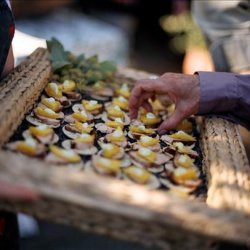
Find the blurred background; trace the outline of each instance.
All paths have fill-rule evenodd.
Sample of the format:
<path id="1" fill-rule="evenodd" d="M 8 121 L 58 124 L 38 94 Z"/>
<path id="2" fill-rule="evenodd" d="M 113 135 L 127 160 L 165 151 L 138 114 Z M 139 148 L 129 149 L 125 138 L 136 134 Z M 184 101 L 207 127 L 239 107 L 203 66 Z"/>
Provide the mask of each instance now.
<path id="1" fill-rule="evenodd" d="M 192 74 L 198 70 L 213 70 L 214 67 L 202 33 L 192 18 L 190 11 L 191 0 L 185 0 L 93 0 L 89 1 L 71 0 L 13 0 L 11 2 L 16 22 L 16 31 L 13 43 L 14 55 L 17 64 L 38 47 L 46 47 L 46 40 L 55 37 L 61 41 L 67 50 L 77 54 L 84 53 L 89 56 L 97 53 L 101 60 L 111 60 L 122 66 L 126 66 L 159 74 L 166 72 L 182 72 Z M 45 250 L 116 249 L 145 249 L 138 245 L 126 242 L 116 241 L 109 238 L 83 233 L 73 228 L 57 225 L 42 221 L 38 221 L 23 215 L 19 215 L 19 223 L 22 237 L 21 244 L 21 250 Z"/>
<path id="2" fill-rule="evenodd" d="M 120 65 L 127 66 L 152 72 L 161 74 L 167 71 L 181 72 L 184 56 L 189 47 L 194 47 L 205 52 L 205 44 L 200 31 L 193 21 L 190 15 L 190 1 L 186 0 L 173 1 L 157 0 L 153 1 L 141 0 L 94 0 L 88 1 L 66 0 L 37 0 L 29 1 L 13 0 L 12 6 L 16 20 L 16 32 L 14 40 L 14 53 L 18 63 L 24 57 L 31 53 L 37 47 L 45 47 L 45 39 L 49 39 L 54 36 L 60 40 L 66 48 L 78 54 L 81 53 L 88 55 L 98 54 L 101 60 L 106 59 L 112 60 Z M 187 72 L 191 69 L 185 69 Z M 196 66 L 202 62 L 200 61 Z"/>

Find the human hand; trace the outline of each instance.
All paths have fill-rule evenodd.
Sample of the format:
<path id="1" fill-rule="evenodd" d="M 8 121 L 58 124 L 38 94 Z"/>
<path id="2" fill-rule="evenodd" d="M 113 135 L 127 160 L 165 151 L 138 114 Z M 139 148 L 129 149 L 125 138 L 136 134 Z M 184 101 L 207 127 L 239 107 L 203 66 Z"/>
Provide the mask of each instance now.
<path id="1" fill-rule="evenodd" d="M 27 188 L 14 184 L 4 181 L 0 180 L 0 200 L 5 199 L 11 200 L 9 199 L 16 200 L 24 200 L 33 201 L 38 199 L 38 194 L 35 192 Z"/>
<path id="2" fill-rule="evenodd" d="M 135 119 L 138 114 L 138 110 L 140 106 L 144 107 L 147 111 L 151 111 L 152 107 L 148 101 L 149 98 L 154 99 L 156 95 L 166 95 L 174 102 L 175 106 L 175 110 L 171 116 L 167 120 L 163 121 L 158 130 L 159 134 L 164 134 L 168 130 L 175 128 L 183 119 L 188 117 L 193 114 L 196 114 L 198 111 L 200 95 L 200 88 L 199 79 L 197 75 L 190 75 L 171 73 L 166 73 L 160 77 L 156 79 L 151 79 L 139 80 L 136 84 L 131 93 L 129 104 L 130 114 L 131 118 Z"/>

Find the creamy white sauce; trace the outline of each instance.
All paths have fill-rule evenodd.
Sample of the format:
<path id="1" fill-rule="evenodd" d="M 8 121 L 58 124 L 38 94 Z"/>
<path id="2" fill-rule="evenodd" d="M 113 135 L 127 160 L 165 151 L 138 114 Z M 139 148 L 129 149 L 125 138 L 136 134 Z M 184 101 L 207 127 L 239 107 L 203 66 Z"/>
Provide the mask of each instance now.
<path id="1" fill-rule="evenodd" d="M 184 147 L 183 143 L 179 142 L 178 142 L 174 144 L 177 148 L 181 150 L 181 149 L 185 148 Z"/>
<path id="2" fill-rule="evenodd" d="M 33 148 L 35 148 L 37 144 L 36 140 L 32 139 L 34 138 L 29 137 L 25 139 L 25 143 L 29 146 Z"/>
<path id="3" fill-rule="evenodd" d="M 140 138 L 141 142 L 147 143 L 148 142 L 152 141 L 152 138 L 148 136 L 142 135 Z"/>
<path id="4" fill-rule="evenodd" d="M 111 163 L 112 162 L 108 159 L 104 158 L 100 158 L 99 160 L 99 164 L 100 163 L 105 166 L 108 167 Z"/>
<path id="5" fill-rule="evenodd" d="M 149 119 L 153 119 L 157 117 L 153 114 L 154 113 L 149 112 L 146 114 L 146 117 Z"/>
<path id="6" fill-rule="evenodd" d="M 180 167 L 179 167 L 175 169 L 174 174 L 177 175 L 182 175 L 186 173 L 187 171 L 187 169 Z"/>
<path id="7" fill-rule="evenodd" d="M 50 82 L 50 87 L 57 95 L 59 91 L 58 85 L 57 84 L 52 82 L 51 84 Z"/>
<path id="8" fill-rule="evenodd" d="M 115 107 L 114 105 L 114 110 L 119 111 L 121 111 L 120 107 L 116 105 Z"/>
<path id="9" fill-rule="evenodd" d="M 76 156 L 76 153 L 72 150 L 63 150 L 63 154 L 68 157 L 71 157 Z"/>
<path id="10" fill-rule="evenodd" d="M 84 133 L 79 135 L 81 136 L 79 137 L 84 138 L 90 138 L 91 136 L 91 135 Z"/>
<path id="11" fill-rule="evenodd" d="M 149 156 L 150 155 L 152 151 L 150 149 L 142 147 L 143 148 L 140 148 L 138 152 L 139 152 L 140 155 L 145 156 Z"/>
<path id="12" fill-rule="evenodd" d="M 45 124 L 42 124 L 37 127 L 39 130 L 45 130 L 49 127 Z"/>
<path id="13" fill-rule="evenodd" d="M 48 108 L 45 108 L 44 111 L 49 114 L 55 114 L 55 113 L 52 109 Z"/>
<path id="14" fill-rule="evenodd" d="M 144 131 L 146 129 L 144 125 L 139 125 L 138 128 L 139 130 Z"/>
<path id="15" fill-rule="evenodd" d="M 90 100 L 89 103 L 90 106 L 94 106 L 98 104 L 99 103 L 95 100 Z"/>
<path id="16" fill-rule="evenodd" d="M 51 103 L 55 102 L 55 99 L 52 97 L 48 98 L 47 97 L 47 101 Z"/>
<path id="17" fill-rule="evenodd" d="M 107 150 L 111 150 L 115 147 L 110 143 L 106 143 L 108 144 L 103 144 L 101 145 L 102 149 Z"/>
<path id="18" fill-rule="evenodd" d="M 178 160 L 180 163 L 185 163 L 187 159 L 188 158 L 184 155 L 181 155 Z"/>
<path id="19" fill-rule="evenodd" d="M 128 92 L 129 90 L 128 86 L 125 82 L 124 85 L 123 83 L 120 89 L 121 91 Z"/>
<path id="20" fill-rule="evenodd" d="M 82 126 L 83 130 L 84 129 L 88 128 L 88 123 L 83 123 Z"/>
<path id="21" fill-rule="evenodd" d="M 180 130 L 180 131 L 177 132 L 178 135 L 182 135 L 187 134 L 185 132 Z"/>
<path id="22" fill-rule="evenodd" d="M 120 118 L 115 118 L 115 120 L 114 121 L 119 123 L 123 123 L 122 119 Z"/>
<path id="23" fill-rule="evenodd" d="M 87 115 L 85 111 L 84 110 L 80 112 L 81 114 L 82 115 L 86 117 L 87 117 Z"/>
<path id="24" fill-rule="evenodd" d="M 138 176 L 142 176 L 145 172 L 145 170 L 141 168 L 137 167 L 138 168 L 133 168 L 133 173 Z"/>
<path id="25" fill-rule="evenodd" d="M 118 99 L 120 102 L 126 103 L 127 101 L 127 99 L 122 96 L 119 96 Z"/>
<path id="26" fill-rule="evenodd" d="M 68 86 L 69 88 L 71 84 L 69 80 L 65 80 L 63 83 L 63 86 L 67 88 Z"/>
<path id="27" fill-rule="evenodd" d="M 112 135 L 114 136 L 112 137 L 122 137 L 123 136 L 123 132 L 120 130 L 115 130 Z"/>

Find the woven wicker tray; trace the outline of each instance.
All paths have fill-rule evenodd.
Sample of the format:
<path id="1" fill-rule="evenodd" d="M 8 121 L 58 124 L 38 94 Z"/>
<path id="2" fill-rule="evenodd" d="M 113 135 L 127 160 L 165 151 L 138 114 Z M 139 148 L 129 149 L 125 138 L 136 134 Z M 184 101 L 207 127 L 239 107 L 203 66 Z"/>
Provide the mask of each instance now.
<path id="1" fill-rule="evenodd" d="M 155 248 L 170 249 L 210 249 L 211 242 L 218 241 L 228 241 L 246 244 L 250 244 L 250 173 L 249 165 L 237 126 L 224 120 L 216 118 L 199 119 L 204 162 L 203 166 L 208 178 L 208 193 L 206 202 L 183 200 L 170 196 L 162 191 L 152 191 L 140 186 L 105 177 L 76 172 L 65 168 L 56 168 L 50 167 L 44 162 L 7 151 L 0 150 L 0 179 L 14 182 L 32 188 L 40 194 L 41 199 L 35 203 L 0 201 L 0 208 L 11 211 L 27 213 L 39 218 L 76 226 L 83 230 L 101 234 L 106 234 L 116 238 L 139 242 Z M 38 98 L 49 79 L 51 72 L 47 51 L 43 49 L 38 49 L 24 62 L 15 69 L 0 85 L 0 146 L 4 145 L 15 131 L 27 112 Z M 149 77 L 151 74 L 128 69 L 120 69 L 120 75 L 135 79 Z"/>

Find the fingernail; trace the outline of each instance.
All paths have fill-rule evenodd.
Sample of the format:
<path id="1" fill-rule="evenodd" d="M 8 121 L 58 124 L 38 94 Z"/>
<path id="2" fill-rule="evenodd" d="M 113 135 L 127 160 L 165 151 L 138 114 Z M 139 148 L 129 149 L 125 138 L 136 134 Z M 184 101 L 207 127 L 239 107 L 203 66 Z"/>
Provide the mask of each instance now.
<path id="1" fill-rule="evenodd" d="M 158 131 L 159 134 L 162 135 L 166 133 L 167 131 L 163 129 L 163 130 Z"/>

